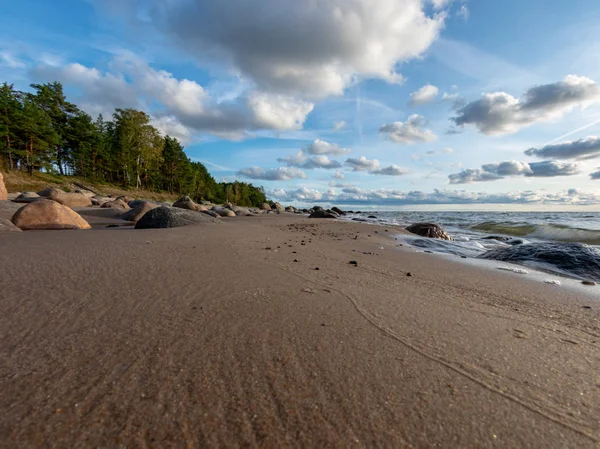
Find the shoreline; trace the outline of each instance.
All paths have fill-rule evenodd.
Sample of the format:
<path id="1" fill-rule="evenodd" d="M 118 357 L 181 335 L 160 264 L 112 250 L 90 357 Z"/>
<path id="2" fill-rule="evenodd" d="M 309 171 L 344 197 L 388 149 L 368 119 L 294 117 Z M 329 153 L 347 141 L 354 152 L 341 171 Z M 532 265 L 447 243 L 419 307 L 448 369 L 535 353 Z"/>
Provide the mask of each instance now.
<path id="1" fill-rule="evenodd" d="M 357 222 L 313 220 L 294 214 L 225 219 L 221 226 L 195 225 L 164 230 L 96 229 L 89 231 L 29 231 L 0 238 L 0 279 L 4 294 L 0 302 L 1 376 L 0 404 L 8 411 L 0 419 L 0 434 L 5 445 L 20 446 L 135 445 L 287 447 L 442 446 L 483 447 L 596 447 L 599 441 L 600 306 L 593 299 L 573 294 L 571 289 L 543 284 L 508 273 L 473 267 L 401 246 L 397 252 L 391 226 L 376 228 Z"/>

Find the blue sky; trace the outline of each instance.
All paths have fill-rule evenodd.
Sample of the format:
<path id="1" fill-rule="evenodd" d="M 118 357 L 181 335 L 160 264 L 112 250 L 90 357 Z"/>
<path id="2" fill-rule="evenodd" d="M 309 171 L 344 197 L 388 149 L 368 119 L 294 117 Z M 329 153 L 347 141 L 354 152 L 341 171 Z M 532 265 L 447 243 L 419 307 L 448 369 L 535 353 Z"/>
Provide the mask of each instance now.
<path id="1" fill-rule="evenodd" d="M 310 204 L 317 202 L 387 207 L 566 209 L 576 207 L 596 207 L 600 198 L 600 117 L 600 30 L 600 3 L 592 0 L 504 0 L 500 2 L 481 0 L 225 0 L 218 2 L 206 0 L 25 0 L 4 4 L 0 21 L 0 78 L 24 90 L 32 82 L 61 80 L 71 99 L 93 115 L 110 113 L 116 106 L 146 109 L 159 129 L 183 140 L 191 159 L 204 162 L 217 180 L 237 179 L 264 186 L 271 197 L 287 203 Z"/>

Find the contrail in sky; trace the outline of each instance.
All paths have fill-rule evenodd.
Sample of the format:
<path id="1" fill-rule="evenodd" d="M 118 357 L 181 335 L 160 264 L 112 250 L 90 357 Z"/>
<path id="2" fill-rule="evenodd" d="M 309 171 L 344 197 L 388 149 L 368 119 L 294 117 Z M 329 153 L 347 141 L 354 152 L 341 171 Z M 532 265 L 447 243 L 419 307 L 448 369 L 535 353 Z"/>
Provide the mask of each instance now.
<path id="1" fill-rule="evenodd" d="M 579 128 L 562 135 L 544 144 L 543 146 L 546 146 L 561 140 L 571 135 L 591 127 L 595 125 L 600 123 L 600 119 L 597 120 Z"/>

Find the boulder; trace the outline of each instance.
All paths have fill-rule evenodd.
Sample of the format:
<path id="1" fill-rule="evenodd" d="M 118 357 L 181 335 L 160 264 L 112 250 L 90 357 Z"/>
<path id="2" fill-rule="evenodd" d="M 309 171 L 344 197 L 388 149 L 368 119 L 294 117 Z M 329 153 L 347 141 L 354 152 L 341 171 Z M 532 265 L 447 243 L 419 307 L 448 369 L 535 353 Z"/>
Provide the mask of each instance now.
<path id="1" fill-rule="evenodd" d="M 444 230 L 440 225 L 431 223 L 417 223 L 407 227 L 406 230 L 414 234 L 419 235 L 423 237 L 434 238 L 445 240 L 453 240 Z"/>
<path id="2" fill-rule="evenodd" d="M 42 198 L 36 193 L 34 192 L 22 192 L 18 197 L 13 200 L 16 203 L 31 203 L 37 201 Z"/>
<path id="3" fill-rule="evenodd" d="M 226 208 L 222 208 L 215 211 L 219 216 L 224 217 L 234 217 L 237 215 L 236 214 L 233 210 Z"/>
<path id="4" fill-rule="evenodd" d="M 323 207 L 319 206 L 314 206 L 312 209 L 312 211 L 320 211 L 324 210 Z"/>
<path id="5" fill-rule="evenodd" d="M 204 213 L 198 213 L 191 211 L 173 207 L 166 207 L 162 206 L 153 209 L 147 212 L 136 224 L 135 229 L 169 228 L 201 223 L 218 223 L 218 221 Z"/>
<path id="6" fill-rule="evenodd" d="M 3 175 L 0 171 L 0 200 L 2 200 L 3 201 L 8 199 L 8 193 L 4 182 Z"/>
<path id="7" fill-rule="evenodd" d="M 212 210 L 203 210 L 205 211 L 201 211 L 201 212 L 214 218 L 220 218 L 220 215 L 214 211 Z"/>
<path id="8" fill-rule="evenodd" d="M 97 196 L 93 196 L 95 197 L 91 197 L 90 200 L 92 203 L 92 205 L 98 206 L 102 206 L 103 204 L 108 202 L 113 201 L 113 198 Z"/>
<path id="9" fill-rule="evenodd" d="M 287 206 L 285 209 L 285 211 L 291 213 L 295 213 L 296 211 L 296 209 L 292 206 Z"/>
<path id="10" fill-rule="evenodd" d="M 115 199 L 124 201 L 126 204 L 135 199 L 129 196 L 123 195 L 121 196 L 119 196 Z"/>
<path id="11" fill-rule="evenodd" d="M 268 211 L 272 210 L 270 205 L 267 203 L 263 203 L 260 207 L 261 210 Z"/>
<path id="12" fill-rule="evenodd" d="M 75 193 L 83 194 L 89 198 L 96 196 L 97 195 L 93 192 L 88 190 L 80 189 L 75 189 L 74 192 Z"/>
<path id="13" fill-rule="evenodd" d="M 249 209 L 244 207 L 237 206 L 233 206 L 233 208 L 232 209 L 236 216 L 247 216 L 252 215 Z"/>
<path id="14" fill-rule="evenodd" d="M 66 193 L 65 191 L 55 188 L 48 188 L 38 192 L 36 193 L 41 197 L 46 198 L 50 198 L 50 196 L 54 195 L 58 195 Z"/>
<path id="15" fill-rule="evenodd" d="M 12 218 L 12 223 L 23 230 L 69 229 L 89 229 L 92 227 L 82 217 L 70 208 L 55 201 L 46 199 L 38 199 L 38 200 L 25 206 L 18 210 Z"/>
<path id="16" fill-rule="evenodd" d="M 127 203 L 120 199 L 115 199 L 117 200 L 105 202 L 101 206 L 101 208 L 108 208 L 121 210 L 125 211 L 131 209 Z"/>
<path id="17" fill-rule="evenodd" d="M 279 202 L 275 202 L 273 206 L 272 205 L 272 210 L 274 209 L 279 212 L 284 212 L 285 210 L 285 209 Z"/>
<path id="18" fill-rule="evenodd" d="M 320 209 L 322 210 L 317 210 L 312 212 L 309 216 L 308 218 L 322 218 L 335 219 L 339 217 L 336 213 L 330 210 L 326 210 Z"/>
<path id="19" fill-rule="evenodd" d="M 345 216 L 346 214 L 345 212 L 340 209 L 336 207 L 332 207 L 331 210 L 341 216 Z"/>
<path id="20" fill-rule="evenodd" d="M 158 204 L 146 201 L 141 201 L 135 205 L 135 207 L 121 215 L 121 219 L 128 221 L 135 222 L 139 221 L 146 213 L 158 207 Z"/>
<path id="21" fill-rule="evenodd" d="M 2 218 L 0 218 L 0 234 L 10 232 L 22 232 L 22 230 L 13 224 L 10 220 Z"/>
<path id="22" fill-rule="evenodd" d="M 188 196 L 183 196 L 174 203 L 172 207 L 200 212 L 206 209 L 206 206 L 200 205 L 196 203 Z"/>
<path id="23" fill-rule="evenodd" d="M 91 199 L 82 194 L 76 193 L 69 193 L 63 192 L 57 189 L 51 189 L 52 191 L 47 198 L 70 208 L 77 207 L 91 207 L 92 205 Z"/>

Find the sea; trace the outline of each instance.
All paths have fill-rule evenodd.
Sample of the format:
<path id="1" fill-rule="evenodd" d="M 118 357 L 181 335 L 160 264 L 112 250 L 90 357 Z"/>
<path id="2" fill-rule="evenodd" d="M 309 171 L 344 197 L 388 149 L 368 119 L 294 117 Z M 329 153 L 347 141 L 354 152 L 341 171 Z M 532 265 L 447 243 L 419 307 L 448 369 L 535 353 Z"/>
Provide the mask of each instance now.
<path id="1" fill-rule="evenodd" d="M 374 224 L 405 227 L 415 223 L 424 222 L 440 224 L 454 240 L 448 241 L 413 236 L 404 237 L 406 243 L 417 249 L 436 253 L 451 254 L 463 257 L 494 260 L 522 266 L 560 276 L 586 281 L 600 282 L 600 213 L 580 212 L 479 212 L 472 211 L 432 212 L 385 211 L 378 212 L 369 211 L 364 213 L 347 215 L 344 219 L 361 221 Z"/>

